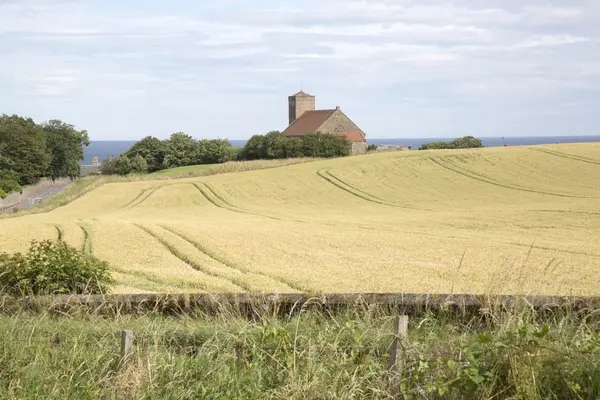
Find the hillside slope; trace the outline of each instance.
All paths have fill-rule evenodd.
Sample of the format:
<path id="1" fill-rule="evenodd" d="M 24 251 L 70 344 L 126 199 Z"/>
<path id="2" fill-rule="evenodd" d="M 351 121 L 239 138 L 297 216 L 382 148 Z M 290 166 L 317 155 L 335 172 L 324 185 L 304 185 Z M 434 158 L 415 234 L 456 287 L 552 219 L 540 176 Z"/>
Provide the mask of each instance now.
<path id="1" fill-rule="evenodd" d="M 458 293 L 600 294 L 600 277 L 596 272 L 600 262 L 600 143 L 441 151 L 395 152 L 313 162 L 271 169 L 187 179 L 109 183 L 52 212 L 0 220 L 0 250 L 25 251 L 30 240 L 55 237 L 60 228 L 68 242 L 83 247 L 111 263 L 119 283 L 116 292 L 255 291 L 350 291 Z"/>

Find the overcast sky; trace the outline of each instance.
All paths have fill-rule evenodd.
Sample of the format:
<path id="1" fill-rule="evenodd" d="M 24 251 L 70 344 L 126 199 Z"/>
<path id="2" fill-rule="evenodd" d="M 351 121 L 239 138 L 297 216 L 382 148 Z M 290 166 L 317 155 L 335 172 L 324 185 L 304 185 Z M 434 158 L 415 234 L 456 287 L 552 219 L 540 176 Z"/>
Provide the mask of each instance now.
<path id="1" fill-rule="evenodd" d="M 298 0 L 294 1 L 258 0 L 0 0 L 0 113 L 27 115 L 39 122 L 57 117 L 89 131 L 93 140 L 138 139 L 149 134 L 162 138 L 181 130 L 196 137 L 241 139 L 287 126 L 287 97 L 302 88 L 316 97 L 317 108 L 333 108 L 337 105 L 365 131 L 368 138 L 478 136 L 528 136 L 600 134 L 600 0 L 567 0 L 548 2 L 529 0 L 408 0 Z"/>

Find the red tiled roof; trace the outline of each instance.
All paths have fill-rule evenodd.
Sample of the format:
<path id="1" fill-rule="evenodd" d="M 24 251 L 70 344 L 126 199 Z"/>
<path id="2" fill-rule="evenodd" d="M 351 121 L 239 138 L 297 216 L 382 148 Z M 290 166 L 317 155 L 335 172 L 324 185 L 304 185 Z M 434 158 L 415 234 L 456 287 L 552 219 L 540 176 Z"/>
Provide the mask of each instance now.
<path id="1" fill-rule="evenodd" d="M 344 136 L 351 142 L 365 142 L 365 140 L 362 135 L 361 132 L 357 131 L 350 131 L 346 132 L 328 132 L 333 135 Z"/>
<path id="2" fill-rule="evenodd" d="M 331 110 L 318 110 L 306 111 L 282 132 L 286 136 L 302 136 L 314 132 L 337 110 L 333 109 Z"/>

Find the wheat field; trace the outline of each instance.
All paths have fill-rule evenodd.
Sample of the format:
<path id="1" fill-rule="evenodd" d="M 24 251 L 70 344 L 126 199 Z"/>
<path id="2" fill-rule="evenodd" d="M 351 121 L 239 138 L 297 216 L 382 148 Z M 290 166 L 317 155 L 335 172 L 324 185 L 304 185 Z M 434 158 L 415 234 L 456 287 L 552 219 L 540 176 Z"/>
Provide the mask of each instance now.
<path id="1" fill-rule="evenodd" d="M 118 283 L 114 293 L 231 291 L 274 292 L 382 292 L 589 295 L 600 295 L 600 143 L 441 151 L 402 151 L 316 161 L 268 169 L 191 178 L 107 183 L 64 206 L 48 212 L 0 220 L 0 251 L 25 251 L 32 239 L 59 238 L 109 262 Z"/>

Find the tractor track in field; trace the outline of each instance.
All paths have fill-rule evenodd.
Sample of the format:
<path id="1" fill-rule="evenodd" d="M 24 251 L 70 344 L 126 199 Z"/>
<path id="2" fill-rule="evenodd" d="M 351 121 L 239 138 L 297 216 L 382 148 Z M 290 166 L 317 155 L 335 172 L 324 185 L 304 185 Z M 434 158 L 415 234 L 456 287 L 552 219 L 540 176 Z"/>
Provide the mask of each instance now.
<path id="1" fill-rule="evenodd" d="M 219 208 L 225 209 L 233 212 L 250 215 L 258 216 L 274 220 L 282 220 L 284 219 L 264 214 L 258 213 L 242 209 L 228 202 L 213 189 L 212 187 L 205 183 L 191 183 L 204 197 L 208 201 L 215 206 Z"/>
<path id="2" fill-rule="evenodd" d="M 141 192 L 132 200 L 128 203 L 116 210 L 117 211 L 129 209 L 132 209 L 138 206 L 144 202 L 153 194 L 158 190 L 169 185 L 160 185 L 149 188 L 145 189 Z"/>
<path id="3" fill-rule="evenodd" d="M 111 265 L 110 268 L 112 270 L 119 273 L 137 278 L 140 277 L 150 282 L 158 285 L 167 287 L 171 286 L 180 289 L 185 289 L 202 290 L 206 292 L 211 292 L 208 288 L 200 283 L 183 282 L 171 283 L 163 278 L 159 277 L 140 271 L 136 271 L 126 270 L 120 267 L 115 266 Z M 150 290 L 154 290 L 155 288 L 149 287 Z"/>
<path id="4" fill-rule="evenodd" d="M 87 255 L 93 255 L 92 236 L 92 234 L 89 228 L 87 228 L 84 224 L 80 223 L 76 223 L 84 233 L 84 242 L 82 246 L 82 248 L 83 252 Z"/>
<path id="5" fill-rule="evenodd" d="M 285 285 L 297 291 L 302 292 L 304 289 L 291 282 L 282 280 L 281 278 L 276 277 L 260 272 L 250 270 L 228 261 L 218 256 L 201 244 L 187 237 L 178 231 L 165 225 L 157 225 L 160 227 L 184 240 L 193 246 L 199 251 L 215 261 L 232 269 L 245 274 L 252 274 L 265 277 Z"/>
<path id="6" fill-rule="evenodd" d="M 410 209 L 418 209 L 414 207 L 389 202 L 351 185 L 336 177 L 330 172 L 331 168 L 323 168 L 316 172 L 319 177 L 340 189 L 354 196 L 366 201 L 379 204 L 397 208 Z"/>
<path id="7" fill-rule="evenodd" d="M 567 153 L 560 152 L 555 150 L 536 148 L 529 148 L 530 150 L 544 153 L 558 157 L 564 158 L 596 165 L 600 165 L 600 161 L 593 159 L 585 157 Z"/>
<path id="8" fill-rule="evenodd" d="M 428 159 L 437 165 L 443 168 L 465 177 L 485 183 L 517 191 L 528 192 L 566 198 L 595 198 L 595 197 L 549 192 L 518 186 L 506 184 L 481 174 L 462 168 L 456 166 L 450 163 L 442 161 L 438 158 L 430 157 Z"/>
<path id="9" fill-rule="evenodd" d="M 57 239 L 59 242 L 63 242 L 64 240 L 64 230 L 62 226 L 58 224 L 55 224 L 54 227 L 56 229 L 57 233 Z"/>
<path id="10" fill-rule="evenodd" d="M 134 223 L 133 225 L 142 230 L 152 237 L 160 243 L 174 256 L 186 264 L 191 268 L 195 270 L 203 273 L 207 275 L 215 277 L 223 280 L 229 283 L 238 289 L 242 291 L 249 290 L 249 288 L 240 286 L 240 285 L 227 278 L 215 273 L 196 262 L 192 260 L 186 255 L 166 240 L 156 234 L 146 227 L 142 225 Z"/>
<path id="11" fill-rule="evenodd" d="M 133 209 L 139 206 L 151 197 L 154 193 L 160 189 L 164 188 L 167 185 L 162 185 L 160 186 L 154 187 L 147 191 L 147 195 L 142 198 L 136 203 L 131 205 L 128 209 Z"/>
<path id="12" fill-rule="evenodd" d="M 128 208 L 129 206 L 135 202 L 147 192 L 150 188 L 149 189 L 145 189 L 143 190 L 132 200 L 118 209 L 116 211 Z"/>

